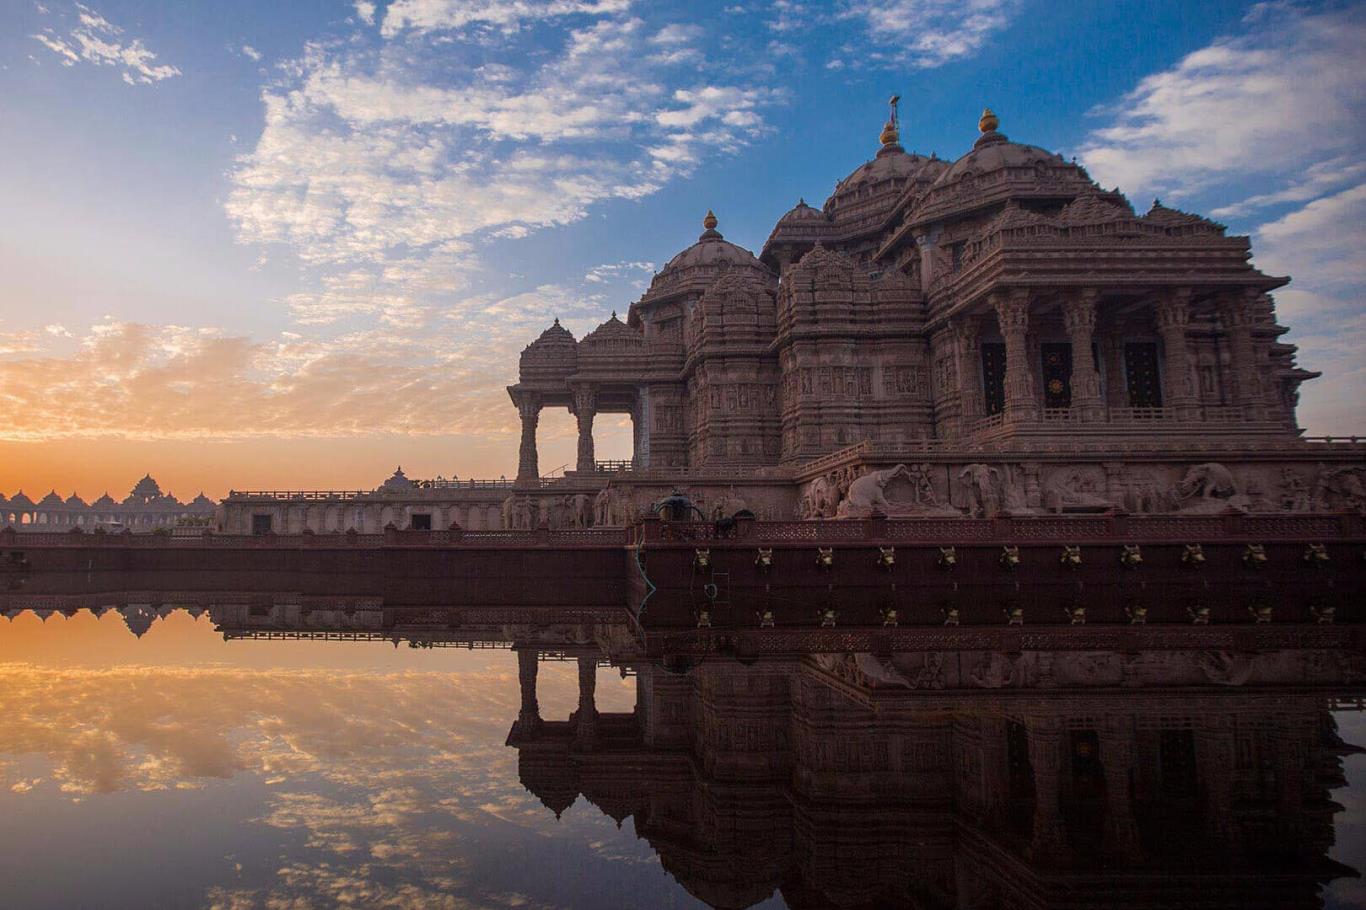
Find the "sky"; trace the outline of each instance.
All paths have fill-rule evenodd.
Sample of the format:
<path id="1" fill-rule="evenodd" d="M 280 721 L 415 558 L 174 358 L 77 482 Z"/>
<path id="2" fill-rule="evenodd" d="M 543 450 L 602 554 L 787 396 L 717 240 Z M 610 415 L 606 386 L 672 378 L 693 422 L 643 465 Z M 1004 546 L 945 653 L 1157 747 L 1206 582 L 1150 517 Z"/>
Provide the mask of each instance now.
<path id="1" fill-rule="evenodd" d="M 889 94 L 901 94 L 902 144 L 952 160 L 970 149 L 982 107 L 993 107 L 1007 136 L 1076 157 L 1104 187 L 1119 187 L 1141 211 L 1153 200 L 1210 216 L 1251 237 L 1257 267 L 1294 280 L 1275 297 L 1302 366 L 1326 373 L 1302 389 L 1300 420 L 1311 435 L 1366 435 L 1366 127 L 1366 3 L 1052 2 L 1041 0 L 779 0 L 675 3 L 622 0 L 418 0 L 200 4 L 150 0 L 10 0 L 0 46 L 0 382 L 0 492 L 124 493 L 147 471 L 184 499 L 203 489 L 373 487 L 400 463 L 410 476 L 496 477 L 515 473 L 518 418 L 506 395 L 521 349 L 557 317 L 579 337 L 639 296 L 654 271 L 695 240 L 708 207 L 728 239 L 757 251 L 776 220 L 800 198 L 819 205 L 842 177 L 875 153 Z M 573 462 L 573 418 L 547 409 L 540 423 L 542 469 Z M 629 427 L 605 417 L 596 431 L 599 458 L 629 457 Z"/>

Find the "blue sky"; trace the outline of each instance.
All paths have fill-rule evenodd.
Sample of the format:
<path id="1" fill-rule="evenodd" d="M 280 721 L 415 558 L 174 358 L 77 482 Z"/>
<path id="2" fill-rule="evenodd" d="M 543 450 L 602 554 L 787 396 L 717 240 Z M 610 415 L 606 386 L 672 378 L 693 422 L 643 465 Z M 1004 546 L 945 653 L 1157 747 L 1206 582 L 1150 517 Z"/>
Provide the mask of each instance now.
<path id="1" fill-rule="evenodd" d="M 1252 238 L 1259 267 L 1295 280 L 1277 299 L 1304 366 L 1328 374 L 1304 389 L 1301 419 L 1312 433 L 1366 434 L 1366 315 L 1362 305 L 1366 196 L 1362 77 L 1366 74 L 1366 4 L 880 0 L 648 3 L 625 0 L 418 0 L 215 4 L 94 0 L 86 5 L 14 0 L 0 42 L 0 186 L 7 216 L 0 220 L 0 391 L 13 417 L 0 439 L 6 457 L 97 439 L 104 452 L 170 453 L 230 444 L 245 478 L 303 482 L 322 448 L 340 474 L 368 484 L 382 462 L 417 461 L 419 473 L 508 473 L 515 457 L 514 412 L 501 388 L 515 379 L 516 352 L 557 315 L 579 335 L 636 298 L 652 271 L 696 238 L 702 213 L 713 207 L 728 238 L 757 250 L 775 220 L 801 196 L 818 206 L 841 177 L 874 153 L 888 95 L 902 94 L 903 145 L 953 159 L 969 148 L 982 106 L 994 107 L 1010 137 L 1077 156 L 1105 187 L 1118 185 L 1142 209 L 1153 199 L 1215 217 Z M 571 419 L 546 415 L 543 466 L 572 460 Z M 628 438 L 620 427 L 603 427 L 599 445 L 610 454 Z"/>

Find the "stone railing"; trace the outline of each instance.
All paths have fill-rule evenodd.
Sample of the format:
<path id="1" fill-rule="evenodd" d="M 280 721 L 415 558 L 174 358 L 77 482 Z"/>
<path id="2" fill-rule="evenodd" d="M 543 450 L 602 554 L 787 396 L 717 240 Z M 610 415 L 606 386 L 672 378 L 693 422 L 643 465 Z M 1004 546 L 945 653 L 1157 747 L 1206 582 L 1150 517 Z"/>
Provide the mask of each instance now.
<path id="1" fill-rule="evenodd" d="M 380 533 L 345 532 L 249 535 L 205 532 L 195 536 L 162 534 L 134 534 L 127 531 L 115 534 L 68 532 L 14 532 L 0 529 L 0 547 L 124 547 L 147 548 L 167 547 L 234 548 L 337 548 L 397 546 L 435 546 L 477 548 L 493 547 L 566 548 L 594 548 L 623 546 L 628 534 L 623 527 L 526 531 L 402 530 L 390 529 Z"/>

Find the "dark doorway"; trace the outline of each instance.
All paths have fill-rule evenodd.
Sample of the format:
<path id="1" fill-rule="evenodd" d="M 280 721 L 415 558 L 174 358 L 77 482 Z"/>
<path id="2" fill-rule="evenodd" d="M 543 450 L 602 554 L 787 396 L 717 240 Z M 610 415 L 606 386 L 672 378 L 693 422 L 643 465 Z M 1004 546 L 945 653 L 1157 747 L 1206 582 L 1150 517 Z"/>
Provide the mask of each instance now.
<path id="1" fill-rule="evenodd" d="M 1006 364 L 1005 344 L 996 342 L 982 343 L 981 350 L 985 414 L 989 415 L 1000 414 L 1004 408 L 1004 383 Z"/>
<path id="2" fill-rule="evenodd" d="M 1155 408 L 1162 407 L 1162 395 L 1158 368 L 1157 345 L 1153 343 L 1127 343 L 1125 347 L 1126 380 L 1129 394 L 1129 406 L 1136 408 Z"/>
<path id="3" fill-rule="evenodd" d="M 1072 356 L 1071 345 L 1066 343 L 1041 344 L 1042 369 L 1044 388 L 1044 403 L 1046 408 L 1067 408 L 1071 406 L 1072 398 L 1071 380 L 1072 376 Z"/>
<path id="4" fill-rule="evenodd" d="M 417 530 L 428 531 L 432 530 L 432 516 L 428 513 L 414 513 L 411 517 L 411 521 L 410 526 L 412 530 Z"/>
<path id="5" fill-rule="evenodd" d="M 1165 729 L 1160 732 L 1159 747 L 1159 765 L 1162 795 L 1169 798 L 1188 799 L 1197 796 L 1197 772 L 1194 735 L 1190 729 Z M 1233 768 L 1222 769 L 1222 773 L 1231 773 Z"/>
<path id="6" fill-rule="evenodd" d="M 254 514 L 252 517 L 252 535 L 263 535 L 272 533 L 273 527 L 273 517 L 268 514 Z"/>

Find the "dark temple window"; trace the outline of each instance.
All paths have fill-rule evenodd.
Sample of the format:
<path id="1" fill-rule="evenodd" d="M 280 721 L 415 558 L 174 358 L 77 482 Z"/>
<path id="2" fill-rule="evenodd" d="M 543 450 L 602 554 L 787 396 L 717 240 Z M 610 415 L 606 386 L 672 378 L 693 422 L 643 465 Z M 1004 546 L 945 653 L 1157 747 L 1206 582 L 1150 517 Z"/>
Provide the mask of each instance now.
<path id="1" fill-rule="evenodd" d="M 990 415 L 1001 413 L 1004 408 L 1004 385 L 1006 360 L 1004 343 L 990 342 L 981 344 L 983 386 L 985 414 Z"/>
<path id="2" fill-rule="evenodd" d="M 1137 408 L 1155 408 L 1162 407 L 1162 396 L 1158 366 L 1157 344 L 1153 343 L 1126 343 L 1125 348 L 1126 379 L 1128 390 L 1129 406 Z"/>

